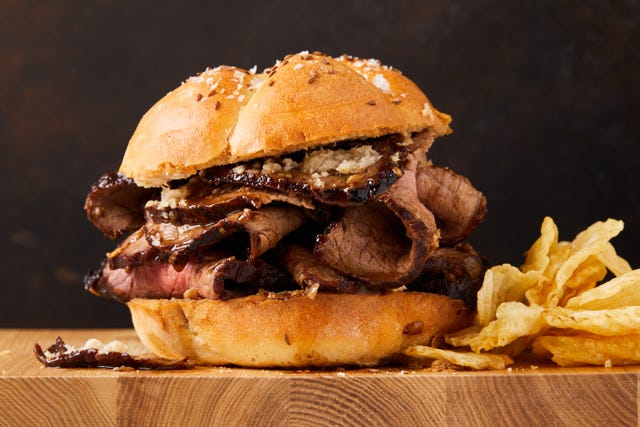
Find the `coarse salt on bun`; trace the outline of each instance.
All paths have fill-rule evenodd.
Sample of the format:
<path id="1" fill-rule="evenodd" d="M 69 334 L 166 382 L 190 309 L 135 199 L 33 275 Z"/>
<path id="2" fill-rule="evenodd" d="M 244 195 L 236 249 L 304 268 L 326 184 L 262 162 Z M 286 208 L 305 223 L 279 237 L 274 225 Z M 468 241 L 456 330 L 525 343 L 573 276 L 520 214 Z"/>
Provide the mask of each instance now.
<path id="1" fill-rule="evenodd" d="M 398 70 L 383 65 L 377 60 L 356 58 L 345 55 L 335 58 L 318 53 L 303 52 L 286 57 L 261 74 L 233 67 L 220 66 L 190 78 L 155 104 L 142 118 L 129 143 L 119 171 L 143 187 L 159 187 L 172 180 L 186 178 L 207 167 L 230 164 L 266 156 L 275 156 L 351 139 L 370 138 L 393 133 L 409 134 L 429 129 L 437 136 L 448 133 L 451 118 L 435 109 L 421 90 Z"/>
<path id="2" fill-rule="evenodd" d="M 128 302 L 135 329 L 144 345 L 158 355 L 171 359 L 187 358 L 196 363 L 216 365 L 235 365 L 247 367 L 282 367 L 371 366 L 388 361 L 410 345 L 430 344 L 444 333 L 460 329 L 471 321 L 470 312 L 461 301 L 434 294 L 414 292 L 399 292 L 382 295 L 362 295 L 318 293 L 314 300 L 300 294 L 286 299 L 257 295 L 223 301 L 218 300 L 164 299 L 134 299 Z"/>

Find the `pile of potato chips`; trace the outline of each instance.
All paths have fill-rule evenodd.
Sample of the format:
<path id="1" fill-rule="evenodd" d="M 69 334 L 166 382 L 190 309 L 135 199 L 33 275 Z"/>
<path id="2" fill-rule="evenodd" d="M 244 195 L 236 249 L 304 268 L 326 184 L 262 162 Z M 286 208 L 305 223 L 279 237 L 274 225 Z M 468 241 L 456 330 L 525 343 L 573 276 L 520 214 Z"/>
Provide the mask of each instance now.
<path id="1" fill-rule="evenodd" d="M 543 220 L 540 237 L 527 252 L 525 263 L 520 269 L 508 264 L 493 267 L 486 272 L 482 287 L 478 293 L 477 315 L 473 326 L 445 337 L 447 344 L 461 349 L 449 350 L 423 346 L 414 346 L 407 349 L 406 354 L 416 357 L 445 360 L 457 365 L 478 369 L 503 369 L 513 362 L 512 358 L 528 350 L 537 356 L 551 359 L 560 366 L 593 365 L 606 366 L 640 364 L 640 269 L 632 270 L 628 262 L 619 256 L 609 241 L 623 230 L 623 221 L 611 220 L 597 222 L 576 236 L 572 242 L 558 241 L 558 230 L 552 219 L 548 217 Z M 601 284 L 609 270 L 615 278 Z"/>

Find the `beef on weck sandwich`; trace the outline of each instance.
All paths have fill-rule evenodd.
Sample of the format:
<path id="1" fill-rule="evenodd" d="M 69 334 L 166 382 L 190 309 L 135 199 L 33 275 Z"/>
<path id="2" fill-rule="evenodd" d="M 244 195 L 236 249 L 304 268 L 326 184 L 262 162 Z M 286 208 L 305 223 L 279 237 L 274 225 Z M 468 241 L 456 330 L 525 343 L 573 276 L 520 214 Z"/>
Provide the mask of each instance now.
<path id="1" fill-rule="evenodd" d="M 98 269 L 86 276 L 85 285 L 93 293 L 128 304 L 139 339 L 154 353 L 170 359 L 188 358 L 197 363 L 266 367 L 294 367 L 378 364 L 388 362 L 409 345 L 437 343 L 442 334 L 468 326 L 487 262 L 464 241 L 486 213 L 485 198 L 467 179 L 446 168 L 432 165 L 426 154 L 435 138 L 449 133 L 450 117 L 436 110 L 418 87 L 398 70 L 371 60 L 304 52 L 286 57 L 262 73 L 226 66 L 209 69 L 187 80 L 159 101 L 142 118 L 128 145 L 119 171 L 103 175 L 92 188 L 85 206 L 89 218 L 105 235 L 120 242 Z"/>

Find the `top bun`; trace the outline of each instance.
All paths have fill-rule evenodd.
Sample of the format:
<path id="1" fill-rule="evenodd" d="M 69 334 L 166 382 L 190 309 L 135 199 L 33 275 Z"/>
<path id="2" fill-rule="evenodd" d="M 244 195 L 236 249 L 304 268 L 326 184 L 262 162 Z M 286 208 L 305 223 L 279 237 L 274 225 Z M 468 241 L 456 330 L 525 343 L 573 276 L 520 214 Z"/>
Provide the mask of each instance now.
<path id="1" fill-rule="evenodd" d="M 275 156 L 345 140 L 376 137 L 393 133 L 409 134 L 429 129 L 437 136 L 449 133 L 450 116 L 436 110 L 421 90 L 398 70 L 371 59 L 365 60 L 345 55 L 335 58 L 319 53 L 303 52 L 286 57 L 262 73 L 226 66 L 209 69 L 185 82 L 156 103 L 142 118 L 129 143 L 119 171 L 143 187 L 159 187 L 172 180 L 186 178 L 207 167 L 229 164 L 266 156 Z"/>

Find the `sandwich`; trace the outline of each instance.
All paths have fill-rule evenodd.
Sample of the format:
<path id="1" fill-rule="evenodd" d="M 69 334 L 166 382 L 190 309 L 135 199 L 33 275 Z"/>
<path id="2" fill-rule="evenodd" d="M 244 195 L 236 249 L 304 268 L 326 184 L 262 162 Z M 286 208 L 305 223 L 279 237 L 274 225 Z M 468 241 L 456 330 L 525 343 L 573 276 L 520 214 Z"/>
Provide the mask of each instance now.
<path id="1" fill-rule="evenodd" d="M 408 345 L 440 344 L 443 334 L 469 326 L 487 262 L 466 240 L 486 214 L 486 199 L 467 179 L 447 168 L 434 165 L 427 154 L 435 138 L 449 134 L 451 117 L 435 109 L 422 91 L 400 71 L 377 60 L 303 52 L 285 57 L 262 72 L 227 66 L 209 68 L 183 82 L 144 113 L 128 144 L 119 171 L 103 174 L 91 188 L 84 206 L 91 223 L 116 242 L 99 267 L 84 278 L 87 291 L 128 305 L 136 333 L 151 352 L 168 359 L 188 359 L 197 364 L 273 367 L 371 366 L 393 362 Z"/>

